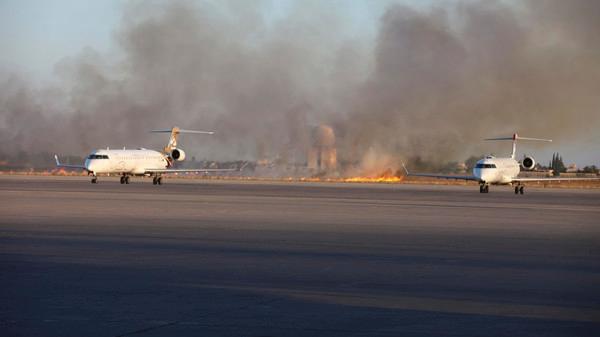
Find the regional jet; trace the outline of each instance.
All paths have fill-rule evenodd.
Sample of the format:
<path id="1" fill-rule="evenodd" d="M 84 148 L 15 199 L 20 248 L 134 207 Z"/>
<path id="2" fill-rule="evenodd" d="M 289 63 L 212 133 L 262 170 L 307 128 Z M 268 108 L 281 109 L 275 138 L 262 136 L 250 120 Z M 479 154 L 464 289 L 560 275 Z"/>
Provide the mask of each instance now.
<path id="1" fill-rule="evenodd" d="M 92 175 L 91 183 L 97 183 L 98 179 L 97 174 L 117 174 L 121 176 L 120 181 L 121 184 L 129 184 L 130 176 L 149 176 L 153 177 L 153 185 L 162 185 L 162 174 L 169 173 L 202 172 L 213 172 L 236 171 L 239 169 L 173 169 L 174 162 L 179 162 L 185 160 L 185 152 L 177 146 L 177 141 L 178 135 L 183 133 L 194 134 L 215 134 L 211 131 L 205 131 L 185 130 L 174 126 L 171 130 L 153 130 L 150 132 L 161 133 L 170 133 L 169 143 L 164 148 L 161 152 L 142 148 L 136 149 L 121 149 L 123 150 L 100 149 L 96 150 L 89 154 L 85 161 L 84 165 L 70 165 L 61 163 L 55 154 L 56 166 L 62 168 L 81 169 L 87 171 L 88 175 Z"/>
<path id="2" fill-rule="evenodd" d="M 515 161 L 516 147 L 517 140 L 521 140 L 551 142 L 553 140 L 545 139 L 519 137 L 516 133 L 511 137 L 488 138 L 483 140 L 512 140 L 512 152 L 510 157 L 498 158 L 491 155 L 486 156 L 477 162 L 473 170 L 473 175 L 466 176 L 419 173 L 409 173 L 403 163 L 403 167 L 407 176 L 416 176 L 473 181 L 478 182 L 480 193 L 489 193 L 489 185 L 507 185 L 514 186 L 514 194 L 524 194 L 524 184 L 527 182 L 552 181 L 583 180 L 599 180 L 600 178 L 562 178 L 558 177 L 540 178 L 518 178 L 521 168 L 525 170 L 534 170 L 536 163 L 532 156 L 525 156 L 521 162 Z"/>

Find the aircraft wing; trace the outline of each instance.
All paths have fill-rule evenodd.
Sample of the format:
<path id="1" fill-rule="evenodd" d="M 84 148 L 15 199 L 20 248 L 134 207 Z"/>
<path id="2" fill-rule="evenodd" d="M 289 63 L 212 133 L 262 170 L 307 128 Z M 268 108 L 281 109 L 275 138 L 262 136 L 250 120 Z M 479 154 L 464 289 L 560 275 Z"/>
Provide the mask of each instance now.
<path id="1" fill-rule="evenodd" d="M 474 176 L 449 175 L 434 174 L 418 173 L 407 173 L 407 176 L 412 176 L 429 177 L 443 179 L 444 179 L 464 180 L 469 181 L 479 181 L 479 179 Z"/>
<path id="2" fill-rule="evenodd" d="M 410 173 L 407 169 L 403 163 L 402 165 L 403 167 L 407 176 L 413 176 L 428 177 L 442 179 L 467 180 L 465 181 L 478 181 L 480 180 L 476 177 L 471 175 L 467 176 L 461 175 L 445 175 L 439 174 L 417 173 Z"/>
<path id="3" fill-rule="evenodd" d="M 195 173 L 193 172 L 199 173 L 204 172 L 202 173 L 215 172 L 228 172 L 241 171 L 249 164 L 247 163 L 246 163 L 240 167 L 236 169 L 147 169 L 146 168 L 145 173 L 188 173 L 190 172 Z"/>
<path id="4" fill-rule="evenodd" d="M 238 169 L 146 169 L 145 172 L 146 173 L 194 173 L 194 172 L 198 173 L 219 172 L 228 172 L 241 171 Z"/>
<path id="5" fill-rule="evenodd" d="M 87 170 L 87 169 L 85 166 L 81 165 L 76 165 L 64 164 L 60 163 L 58 156 L 55 153 L 55 157 L 56 165 L 57 167 L 66 168 L 78 169 Z"/>
<path id="6" fill-rule="evenodd" d="M 551 177 L 547 177 L 549 178 L 516 178 L 512 179 L 512 182 L 534 182 L 555 181 L 587 181 L 600 180 L 600 177 L 588 177 L 590 178 L 582 177 L 567 177 L 569 178 L 562 177 L 564 178 L 556 177 L 557 178 Z"/>

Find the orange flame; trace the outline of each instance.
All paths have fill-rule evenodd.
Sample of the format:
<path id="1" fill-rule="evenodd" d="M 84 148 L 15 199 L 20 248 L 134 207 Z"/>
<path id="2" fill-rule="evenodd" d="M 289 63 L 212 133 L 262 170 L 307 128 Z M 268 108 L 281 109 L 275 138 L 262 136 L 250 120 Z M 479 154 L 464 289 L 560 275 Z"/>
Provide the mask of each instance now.
<path id="1" fill-rule="evenodd" d="M 374 176 L 363 176 L 344 178 L 343 181 L 346 182 L 371 183 L 398 183 L 403 182 L 404 176 L 395 175 L 391 169 L 389 169 L 379 174 Z"/>
<path id="2" fill-rule="evenodd" d="M 355 177 L 343 178 L 342 180 L 345 182 L 369 183 L 398 183 L 403 181 L 404 177 L 402 176 L 382 176 L 378 177 Z"/>
<path id="3" fill-rule="evenodd" d="M 393 174 L 392 170 L 389 169 L 377 175 L 367 176 L 340 177 L 342 178 L 322 177 L 306 177 L 298 179 L 290 178 L 285 179 L 289 181 L 297 180 L 305 182 L 336 182 L 359 183 L 399 183 L 404 180 L 404 176 L 398 175 Z"/>

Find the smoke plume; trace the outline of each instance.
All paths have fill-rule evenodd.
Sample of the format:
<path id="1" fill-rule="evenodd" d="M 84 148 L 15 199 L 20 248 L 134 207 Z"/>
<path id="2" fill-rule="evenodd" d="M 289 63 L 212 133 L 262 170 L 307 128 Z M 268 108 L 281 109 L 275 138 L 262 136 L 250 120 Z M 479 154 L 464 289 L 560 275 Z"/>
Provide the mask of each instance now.
<path id="1" fill-rule="evenodd" d="M 458 160 L 471 153 L 482 153 L 486 147 L 479 147 L 481 138 L 520 131 L 532 136 L 547 136 L 570 142 L 597 132 L 600 122 L 600 19 L 600 2 L 590 0 L 562 1 L 527 1 L 516 6 L 497 1 L 459 2 L 422 9 L 391 3 L 378 22 L 374 42 L 368 34 L 354 36 L 346 33 L 351 20 L 329 3 L 303 1 L 294 4 L 287 17 L 269 20 L 259 10 L 261 2 L 238 1 L 220 2 L 220 6 L 185 1 L 129 4 L 123 10 L 123 19 L 114 32 L 118 55 L 106 55 L 89 47 L 59 62 L 55 68 L 56 84 L 40 88 L 19 74 L 6 74 L 0 80 L 0 157 L 10 153 L 43 151 L 82 155 L 97 147 L 140 146 L 159 148 L 167 140 L 146 131 L 173 126 L 217 130 L 216 137 L 188 136 L 180 141 L 190 155 L 219 160 L 276 158 L 289 163 L 303 161 L 311 126 L 329 123 L 336 131 L 339 160 L 347 162 L 366 161 L 365 167 L 374 168 L 379 157 L 387 166 L 410 156 L 439 160 Z"/>

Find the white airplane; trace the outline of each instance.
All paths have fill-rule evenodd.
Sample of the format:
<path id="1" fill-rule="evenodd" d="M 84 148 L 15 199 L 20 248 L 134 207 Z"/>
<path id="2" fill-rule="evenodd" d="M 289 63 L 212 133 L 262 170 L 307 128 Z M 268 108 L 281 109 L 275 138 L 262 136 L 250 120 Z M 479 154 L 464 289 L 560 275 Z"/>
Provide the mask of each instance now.
<path id="1" fill-rule="evenodd" d="M 182 149 L 177 147 L 177 141 L 178 135 L 182 133 L 203 134 L 215 134 L 211 131 L 203 131 L 185 130 L 174 127 L 169 130 L 153 130 L 150 132 L 161 133 L 171 133 L 169 142 L 164 148 L 162 152 L 142 148 L 136 149 L 124 149 L 120 150 L 100 149 L 96 150 L 89 154 L 85 161 L 84 165 L 70 165 L 60 163 L 58 156 L 55 154 L 56 166 L 64 168 L 83 169 L 93 176 L 90 182 L 97 183 L 97 174 L 116 174 L 121 175 L 120 184 L 129 184 L 129 178 L 132 176 L 152 176 L 154 185 L 162 185 L 162 174 L 167 173 L 200 172 L 213 172 L 236 171 L 239 169 L 172 169 L 174 162 L 185 160 L 185 153 Z"/>
<path id="2" fill-rule="evenodd" d="M 517 140 L 522 140 L 550 142 L 553 140 L 544 139 L 520 137 L 516 133 L 511 137 L 489 138 L 484 140 L 512 140 L 513 144 L 511 157 L 499 158 L 489 155 L 478 161 L 473 169 L 473 175 L 467 176 L 418 173 L 409 173 L 403 163 L 403 168 L 408 176 L 416 176 L 473 181 L 479 182 L 480 188 L 480 193 L 489 193 L 489 185 L 508 185 L 515 186 L 514 190 L 515 194 L 524 194 L 524 183 L 528 182 L 551 181 L 582 180 L 598 180 L 599 178 L 522 178 L 518 177 L 521 167 L 525 170 L 534 170 L 536 162 L 533 157 L 527 156 L 519 163 L 515 158 Z"/>

